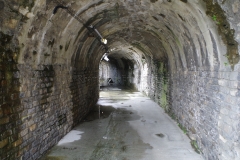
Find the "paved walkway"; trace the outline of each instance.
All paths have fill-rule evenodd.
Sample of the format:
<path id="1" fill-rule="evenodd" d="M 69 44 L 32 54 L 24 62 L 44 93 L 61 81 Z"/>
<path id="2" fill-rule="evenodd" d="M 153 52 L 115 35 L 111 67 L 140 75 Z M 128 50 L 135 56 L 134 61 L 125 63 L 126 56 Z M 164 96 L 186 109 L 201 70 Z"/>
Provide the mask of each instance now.
<path id="1" fill-rule="evenodd" d="M 202 155 L 197 154 L 191 146 L 189 139 L 169 116 L 164 113 L 163 109 L 147 97 L 138 92 L 130 92 L 117 90 L 107 91 L 105 90 L 100 92 L 100 99 L 96 107 L 85 120 L 85 121 L 77 126 L 54 147 L 44 159 L 45 160 L 203 160 Z"/>

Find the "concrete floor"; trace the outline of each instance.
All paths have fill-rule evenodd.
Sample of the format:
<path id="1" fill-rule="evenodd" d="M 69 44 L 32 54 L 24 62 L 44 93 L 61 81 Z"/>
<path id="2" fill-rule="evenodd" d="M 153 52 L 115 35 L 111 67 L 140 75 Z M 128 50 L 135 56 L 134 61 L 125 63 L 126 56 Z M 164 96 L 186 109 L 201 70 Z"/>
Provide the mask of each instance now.
<path id="1" fill-rule="evenodd" d="M 191 146 L 189 139 L 172 119 L 164 113 L 163 109 L 147 97 L 138 92 L 129 92 L 116 89 L 112 90 L 105 90 L 100 92 L 100 98 L 96 107 L 83 122 L 76 127 L 57 144 L 43 159 L 46 160 L 201 160 L 203 159 L 201 155 L 197 154 Z"/>

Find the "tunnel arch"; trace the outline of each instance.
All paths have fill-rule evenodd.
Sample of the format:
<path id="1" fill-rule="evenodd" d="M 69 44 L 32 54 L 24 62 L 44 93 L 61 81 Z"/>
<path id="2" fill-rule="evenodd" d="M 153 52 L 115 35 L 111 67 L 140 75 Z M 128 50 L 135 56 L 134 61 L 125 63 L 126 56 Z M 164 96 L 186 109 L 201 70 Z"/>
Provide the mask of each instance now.
<path id="1" fill-rule="evenodd" d="M 0 123 L 11 135 L 1 129 L 0 147 L 4 152 L 4 158 L 38 158 L 42 155 L 58 141 L 88 113 L 98 100 L 99 89 L 99 63 L 102 57 L 106 52 L 106 48 L 86 27 L 92 25 L 108 40 L 107 49 L 109 57 L 118 60 L 122 58 L 129 60 L 140 72 L 133 82 L 138 90 L 146 94 L 162 107 L 186 129 L 190 138 L 196 143 L 206 159 L 239 159 L 240 155 L 239 148 L 239 72 L 240 16 L 240 3 L 236 0 L 225 1 L 221 0 L 195 0 L 191 1 L 181 0 L 86 0 L 79 1 L 61 0 L 39 0 L 31 1 L 0 0 L 1 16 L 0 48 L 1 54 L 1 73 L 2 97 L 0 112 Z M 54 15 L 53 10 L 58 4 L 65 7 L 59 8 Z M 30 150 L 35 151 L 33 155 L 29 154 Z M 18 155 L 15 151 L 22 148 Z M 13 125 L 15 122 L 20 125 Z"/>

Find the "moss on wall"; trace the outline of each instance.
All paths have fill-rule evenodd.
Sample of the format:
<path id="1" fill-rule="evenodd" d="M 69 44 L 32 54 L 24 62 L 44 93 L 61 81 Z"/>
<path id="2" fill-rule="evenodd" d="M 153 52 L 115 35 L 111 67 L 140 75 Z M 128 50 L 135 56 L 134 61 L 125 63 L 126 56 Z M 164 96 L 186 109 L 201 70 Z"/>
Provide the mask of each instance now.
<path id="1" fill-rule="evenodd" d="M 30 12 L 33 7 L 34 5 L 34 0 L 20 0 L 19 4 L 23 6 L 25 9 L 27 6 Z"/>
<path id="2" fill-rule="evenodd" d="M 17 68 L 17 61 L 19 52 L 18 48 L 14 47 L 13 42 L 13 36 L 5 34 L 2 32 L 0 32 L 0 90 L 1 88 L 0 97 L 0 129 L 0 143 L 5 142 L 0 147 L 0 159 L 5 159 L 6 156 L 10 159 L 16 159 L 15 155 L 19 148 L 19 144 L 23 141 L 18 135 L 20 129 L 19 126 L 14 125 L 17 121 L 17 124 L 21 125 L 21 119 L 17 116 L 21 114 L 21 110 L 16 108 L 20 106 L 19 94 L 19 72 Z"/>
<path id="3" fill-rule="evenodd" d="M 218 3 L 213 3 L 213 0 L 202 0 L 207 3 L 206 4 L 207 9 L 206 14 L 211 17 L 218 27 L 218 32 L 221 37 L 227 48 L 227 52 L 225 56 L 228 58 L 229 63 L 233 70 L 235 63 L 236 65 L 239 61 L 238 46 L 238 44 L 234 38 L 235 31 L 234 30 L 230 28 L 230 25 L 228 21 L 224 11 Z"/>
<path id="4" fill-rule="evenodd" d="M 160 89 L 161 89 L 160 94 L 160 106 L 167 112 L 169 112 L 168 98 L 167 98 L 169 93 L 168 88 L 169 88 L 168 77 L 169 79 L 168 74 L 168 70 L 166 64 L 166 62 L 159 62 L 158 67 L 158 76 L 160 79 L 161 84 Z"/>

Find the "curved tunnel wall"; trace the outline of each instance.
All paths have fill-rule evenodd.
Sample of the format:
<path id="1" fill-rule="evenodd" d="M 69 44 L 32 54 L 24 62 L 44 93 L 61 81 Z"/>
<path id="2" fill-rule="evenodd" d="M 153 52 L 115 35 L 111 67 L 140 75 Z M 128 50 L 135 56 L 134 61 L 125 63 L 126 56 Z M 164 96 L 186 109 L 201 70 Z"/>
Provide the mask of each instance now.
<path id="1" fill-rule="evenodd" d="M 220 0 L 214 1 L 197 0 L 193 1 L 179 0 L 170 0 L 108 1 L 96 0 L 92 1 L 44 0 L 28 1 L 0 0 L 1 23 L 1 72 L 0 147 L 1 159 L 38 159 L 85 116 L 98 99 L 99 62 L 105 51 L 103 47 L 99 42 L 83 25 L 94 25 L 104 37 L 108 39 L 109 55 L 116 59 L 123 57 L 133 62 L 135 71 L 139 70 L 139 76 L 133 80 L 137 89 L 145 93 L 159 104 L 186 129 L 191 139 L 196 141 L 201 151 L 206 159 L 240 159 L 239 149 L 239 58 L 240 30 L 239 26 L 240 5 L 237 0 L 225 1 Z M 68 11 L 60 9 L 53 15 L 53 9 L 58 3 L 73 9 Z"/>

